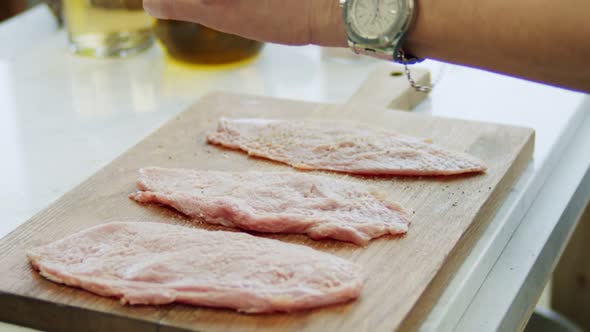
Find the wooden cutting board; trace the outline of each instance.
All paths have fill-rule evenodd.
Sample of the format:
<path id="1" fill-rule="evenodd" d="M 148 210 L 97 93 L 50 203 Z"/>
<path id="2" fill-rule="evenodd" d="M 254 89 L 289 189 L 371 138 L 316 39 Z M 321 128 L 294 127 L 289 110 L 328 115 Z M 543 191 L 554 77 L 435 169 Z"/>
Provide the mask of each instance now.
<path id="1" fill-rule="evenodd" d="M 534 145 L 534 130 L 495 124 L 474 122 L 420 115 L 367 105 L 378 100 L 388 104 L 412 106 L 422 97 L 409 90 L 403 78 L 395 79 L 388 77 L 390 67 L 380 67 L 369 81 L 346 106 L 218 93 L 205 97 L 56 202 L 0 241 L 0 320 L 47 330 L 76 331 L 174 331 L 186 330 L 207 331 L 373 331 L 414 330 L 429 311 L 455 270 L 492 217 L 531 158 Z M 248 157 L 240 153 L 205 144 L 206 132 L 214 129 L 219 116 L 256 117 L 287 119 L 346 119 L 433 140 L 437 144 L 478 156 L 487 163 L 490 171 L 481 175 L 444 178 L 350 178 L 354 181 L 369 183 L 386 191 L 406 208 L 413 218 L 408 235 L 402 238 L 384 237 L 373 241 L 365 248 L 330 240 L 314 241 L 299 235 L 263 235 L 288 242 L 299 243 L 355 261 L 362 266 L 366 281 L 361 297 L 355 302 L 313 310 L 287 314 L 247 315 L 225 310 L 176 305 L 132 307 L 120 305 L 118 301 L 46 281 L 30 268 L 25 255 L 26 249 L 50 242 L 97 224 L 113 221 L 154 221 L 210 229 L 223 229 L 188 220 L 172 210 L 155 206 L 141 206 L 128 199 L 128 194 L 136 190 L 135 183 L 138 168 L 146 166 L 179 167 L 224 171 L 271 170 L 295 171 L 285 165 Z M 428 79 L 428 72 L 416 72 L 422 82 Z M 321 173 L 326 176 L 343 177 L 337 174 Z"/>

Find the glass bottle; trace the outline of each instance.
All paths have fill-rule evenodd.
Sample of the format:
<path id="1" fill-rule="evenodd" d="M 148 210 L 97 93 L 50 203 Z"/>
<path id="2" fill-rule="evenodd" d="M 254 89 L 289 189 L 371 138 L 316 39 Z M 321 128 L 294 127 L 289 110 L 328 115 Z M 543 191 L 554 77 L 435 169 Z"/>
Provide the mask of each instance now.
<path id="1" fill-rule="evenodd" d="M 185 63 L 196 64 L 223 64 L 241 61 L 251 58 L 258 54 L 263 47 L 263 43 L 258 41 L 248 39 L 234 35 L 221 32 L 208 28 L 200 24 L 170 20 L 158 20 L 155 27 L 156 35 L 166 50 L 169 56 L 174 59 Z"/>
<path id="2" fill-rule="evenodd" d="M 77 54 L 101 57 L 120 57 L 134 54 L 149 48 L 154 42 L 153 28 L 155 20 L 144 11 L 142 5 L 142 0 L 63 0 L 63 14 L 67 29 L 71 49 Z"/>

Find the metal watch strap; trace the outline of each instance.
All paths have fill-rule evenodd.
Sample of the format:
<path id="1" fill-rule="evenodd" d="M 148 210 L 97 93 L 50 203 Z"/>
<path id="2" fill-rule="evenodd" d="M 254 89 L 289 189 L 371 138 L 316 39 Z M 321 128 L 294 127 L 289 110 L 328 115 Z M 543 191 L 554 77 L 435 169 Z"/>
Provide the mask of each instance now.
<path id="1" fill-rule="evenodd" d="M 358 44 L 354 42 L 349 40 L 349 47 L 357 54 L 367 55 L 381 59 L 385 60 L 394 61 L 401 64 L 413 64 L 418 63 L 423 61 L 424 59 L 415 56 L 404 52 L 401 48 L 395 51 L 390 48 L 385 50 L 375 49 L 364 45 Z"/>
<path id="2" fill-rule="evenodd" d="M 393 52 L 391 49 L 387 50 L 382 50 L 371 48 L 367 46 L 361 45 L 349 40 L 349 46 L 354 52 L 356 54 L 366 55 L 377 58 L 390 61 L 393 60 L 395 61 L 395 57 L 393 56 Z"/>
<path id="3" fill-rule="evenodd" d="M 405 64 L 415 64 L 424 61 L 424 59 L 411 54 L 407 53 L 402 49 L 404 48 L 399 47 L 397 51 L 394 54 L 394 61 L 398 63 Z"/>
<path id="4" fill-rule="evenodd" d="M 428 93 L 432 91 L 433 86 L 428 86 L 417 84 L 411 75 L 408 65 L 423 61 L 425 59 L 418 58 L 414 56 L 407 57 L 404 51 L 400 48 L 397 53 L 397 54 L 402 62 L 401 62 L 404 66 L 404 70 L 408 81 L 410 84 L 410 86 L 419 92 Z"/>
<path id="5" fill-rule="evenodd" d="M 401 47 L 396 52 L 391 49 L 381 50 L 371 48 L 349 41 L 350 48 L 357 54 L 367 55 L 373 57 L 389 61 L 393 61 L 404 65 L 404 72 L 411 87 L 419 92 L 427 93 L 431 91 L 432 87 L 418 84 L 413 78 L 409 69 L 408 65 L 415 64 L 423 61 L 424 59 L 405 53 Z"/>

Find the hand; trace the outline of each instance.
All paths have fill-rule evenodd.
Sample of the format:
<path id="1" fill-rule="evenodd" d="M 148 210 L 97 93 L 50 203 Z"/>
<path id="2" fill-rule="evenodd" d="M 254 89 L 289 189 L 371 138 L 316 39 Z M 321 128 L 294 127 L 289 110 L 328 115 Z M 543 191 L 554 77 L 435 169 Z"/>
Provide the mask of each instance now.
<path id="1" fill-rule="evenodd" d="M 337 0 L 143 0 L 146 11 L 157 18 L 170 19 L 195 22 L 220 31 L 239 35 L 252 39 L 291 45 L 298 45 L 313 44 L 325 46 L 347 46 L 347 40 L 342 11 Z"/>

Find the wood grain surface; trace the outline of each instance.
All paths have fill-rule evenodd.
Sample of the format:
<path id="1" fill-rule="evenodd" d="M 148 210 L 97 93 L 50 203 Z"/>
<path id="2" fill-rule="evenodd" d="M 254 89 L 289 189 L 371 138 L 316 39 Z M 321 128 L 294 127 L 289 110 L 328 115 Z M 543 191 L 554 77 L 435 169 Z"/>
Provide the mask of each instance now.
<path id="1" fill-rule="evenodd" d="M 489 221 L 531 158 L 534 145 L 534 133 L 531 129 L 434 117 L 362 105 L 357 101 L 346 106 L 218 93 L 205 97 L 83 183 L 0 241 L 0 320 L 47 330 L 74 331 L 187 331 L 372 331 L 414 330 L 426 315 L 454 272 Z M 365 284 L 361 297 L 355 302 L 313 310 L 286 314 L 248 315 L 225 310 L 179 305 L 129 307 L 121 305 L 118 301 L 50 282 L 32 270 L 25 256 L 26 249 L 50 242 L 97 224 L 114 221 L 154 221 L 210 229 L 223 229 L 187 219 L 172 210 L 157 206 L 141 206 L 126 197 L 136 189 L 137 169 L 147 166 L 178 167 L 223 171 L 272 170 L 295 171 L 281 164 L 248 157 L 241 153 L 205 144 L 205 134 L 215 128 L 219 116 L 288 119 L 344 119 L 431 139 L 437 144 L 480 157 L 490 167 L 486 174 L 445 178 L 366 177 L 346 177 L 351 180 L 371 184 L 387 192 L 410 212 L 413 221 L 405 237 L 385 237 L 372 241 L 367 248 L 330 240 L 314 241 L 302 235 L 258 235 L 305 245 L 352 260 L 363 267 Z M 320 173 L 332 177 L 344 177 L 334 173 Z"/>

